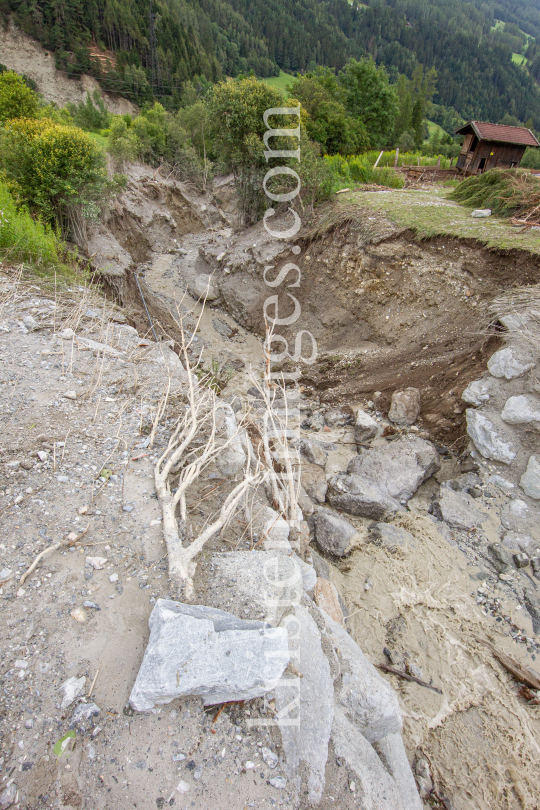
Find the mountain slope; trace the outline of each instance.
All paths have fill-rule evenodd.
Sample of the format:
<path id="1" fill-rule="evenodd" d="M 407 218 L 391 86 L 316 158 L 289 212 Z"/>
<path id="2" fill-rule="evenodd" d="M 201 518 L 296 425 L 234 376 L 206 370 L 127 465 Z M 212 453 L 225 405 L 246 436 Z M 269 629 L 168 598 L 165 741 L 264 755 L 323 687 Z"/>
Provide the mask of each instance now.
<path id="1" fill-rule="evenodd" d="M 350 56 L 370 55 L 387 67 L 395 80 L 400 72 L 411 76 L 418 63 L 438 70 L 437 103 L 454 108 L 463 116 L 500 120 L 507 112 L 540 128 L 540 91 L 534 79 L 540 79 L 540 48 L 532 38 L 540 35 L 540 0 L 370 0 L 368 7 L 346 0 L 152 0 L 77 0 L 64 5 L 55 0 L 0 0 L 0 12 L 55 52 L 58 66 L 76 75 L 86 71 L 98 76 L 107 89 L 118 91 L 140 102 L 155 96 L 178 101 L 187 80 L 211 81 L 252 70 L 261 76 L 308 70 L 320 64 L 340 69 Z M 526 52 L 528 69 L 512 62 L 512 52 Z"/>

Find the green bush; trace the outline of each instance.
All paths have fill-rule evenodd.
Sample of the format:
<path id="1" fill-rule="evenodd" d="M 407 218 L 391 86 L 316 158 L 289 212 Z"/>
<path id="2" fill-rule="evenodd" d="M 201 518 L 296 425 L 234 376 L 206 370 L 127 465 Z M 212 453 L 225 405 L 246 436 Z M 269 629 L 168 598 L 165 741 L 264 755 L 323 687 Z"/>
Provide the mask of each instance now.
<path id="1" fill-rule="evenodd" d="M 23 78 L 13 71 L 0 72 L 0 124 L 12 119 L 19 118 L 36 118 L 38 114 L 39 103 L 37 95 L 28 87 Z"/>
<path id="2" fill-rule="evenodd" d="M 76 126 L 86 130 L 99 132 L 100 130 L 105 129 L 109 126 L 112 116 L 107 110 L 102 96 L 97 88 L 91 96 L 88 91 L 86 101 L 75 104 L 68 104 L 67 108 Z"/>
<path id="3" fill-rule="evenodd" d="M 12 182 L 20 201 L 39 214 L 45 222 L 60 228 L 67 235 L 69 228 L 70 211 L 76 209 L 85 217 L 95 217 L 112 188 L 112 184 L 108 179 L 103 151 L 90 136 L 76 127 L 60 125 L 48 119 L 19 119 L 9 121 L 0 133 L 0 165 L 6 179 Z"/>
<path id="4" fill-rule="evenodd" d="M 66 250 L 65 246 L 51 228 L 38 220 L 34 220 L 26 208 L 18 208 L 10 192 L 6 183 L 0 181 L 0 257 L 1 261 L 26 262 L 38 269 L 61 264 L 63 260 Z"/>
<path id="5" fill-rule="evenodd" d="M 374 184 L 399 189 L 403 188 L 405 183 L 403 175 L 395 171 L 393 167 L 383 166 L 374 167 L 373 152 L 365 155 L 344 157 L 340 155 L 330 156 L 325 156 L 325 161 L 332 173 L 334 180 L 334 190 L 358 183 L 363 184 Z"/>

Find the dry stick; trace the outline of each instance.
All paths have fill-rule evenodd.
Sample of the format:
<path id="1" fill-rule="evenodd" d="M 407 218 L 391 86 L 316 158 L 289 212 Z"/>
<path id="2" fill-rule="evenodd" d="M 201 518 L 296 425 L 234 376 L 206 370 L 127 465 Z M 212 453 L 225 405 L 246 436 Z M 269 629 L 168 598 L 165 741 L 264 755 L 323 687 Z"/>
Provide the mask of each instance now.
<path id="1" fill-rule="evenodd" d="M 377 664 L 377 669 L 378 668 L 384 672 L 393 674 L 405 680 L 409 681 L 414 682 L 424 687 L 431 689 L 439 694 L 443 694 L 442 690 L 418 678 L 407 673 L 388 666 L 384 664 Z"/>
<path id="2" fill-rule="evenodd" d="M 99 673 L 101 668 L 101 663 L 100 663 L 96 672 L 89 691 L 87 697 L 90 698 L 92 694 Z"/>
<path id="3" fill-rule="evenodd" d="M 70 540 L 66 538 L 40 552 L 32 564 L 22 576 L 19 581 L 22 586 L 27 578 L 35 569 L 42 558 L 46 555 L 63 547 L 69 547 L 75 545 L 87 532 L 91 524 L 89 524 L 81 533 L 74 538 Z"/>
<path id="4" fill-rule="evenodd" d="M 534 690 L 540 690 L 540 677 L 536 676 L 531 672 L 527 670 L 518 662 L 506 654 L 498 650 L 490 643 L 479 638 L 475 639 L 489 648 L 493 655 L 506 670 L 519 682 Z"/>

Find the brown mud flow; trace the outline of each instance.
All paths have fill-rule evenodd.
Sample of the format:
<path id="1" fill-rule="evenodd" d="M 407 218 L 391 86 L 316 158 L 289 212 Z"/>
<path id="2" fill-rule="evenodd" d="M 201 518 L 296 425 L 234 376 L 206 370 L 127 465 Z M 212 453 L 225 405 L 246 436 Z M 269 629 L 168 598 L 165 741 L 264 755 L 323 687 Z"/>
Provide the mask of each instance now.
<path id="1" fill-rule="evenodd" d="M 211 277 L 215 296 L 210 305 L 221 308 L 245 328 L 262 337 L 264 303 L 270 293 L 263 277 L 272 280 L 287 262 L 295 262 L 301 270 L 301 283 L 290 291 L 301 305 L 301 321 L 279 330 L 291 345 L 299 328 L 311 331 L 320 349 L 316 363 L 302 366 L 302 384 L 306 396 L 317 395 L 322 403 L 361 402 L 377 399 L 377 409 L 386 414 L 394 390 L 412 386 L 420 390 L 422 410 L 418 424 L 435 440 L 461 449 L 465 442 L 463 389 L 486 369 L 487 360 L 500 345 L 500 325 L 487 313 L 490 302 L 504 291 L 520 286 L 536 284 L 540 276 L 540 257 L 524 251 L 494 251 L 478 242 L 447 237 L 419 240 L 412 231 L 400 228 L 379 214 L 357 205 L 331 204 L 317 211 L 296 240 L 303 250 L 298 258 L 290 252 L 291 245 L 271 239 L 260 224 L 234 235 L 230 229 L 219 230 L 218 216 L 204 232 L 200 209 L 187 199 L 173 212 L 178 222 L 177 244 L 167 248 L 174 230 L 168 222 L 168 240 L 160 237 L 152 250 L 145 236 L 143 279 L 148 281 L 145 294 L 157 320 L 167 325 L 168 334 L 174 338 L 174 325 L 167 313 L 171 288 L 179 295 L 202 277 Z M 124 305 L 131 307 L 137 327 L 148 328 L 148 317 L 141 310 L 141 297 L 129 268 L 122 277 L 103 274 L 104 280 Z M 125 216 L 115 212 L 111 228 L 127 252 L 132 244 L 127 233 L 133 216 L 126 209 Z M 284 292 L 279 297 L 279 318 L 285 318 L 293 313 L 294 305 Z M 166 188 L 161 205 L 165 210 L 172 191 Z M 139 249 L 132 253 L 132 268 L 140 262 Z M 293 271 L 279 289 L 297 280 Z M 212 215 L 212 206 L 205 207 L 205 218 Z M 120 220 L 124 229 L 121 236 L 118 229 Z M 174 248 L 181 243 L 180 254 Z"/>

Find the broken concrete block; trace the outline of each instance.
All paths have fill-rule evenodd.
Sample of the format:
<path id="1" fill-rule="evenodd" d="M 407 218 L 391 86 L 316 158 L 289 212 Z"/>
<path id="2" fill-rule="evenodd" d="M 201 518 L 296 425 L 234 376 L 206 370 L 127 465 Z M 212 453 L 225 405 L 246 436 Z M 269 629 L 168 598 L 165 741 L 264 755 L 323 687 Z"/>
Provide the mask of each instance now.
<path id="1" fill-rule="evenodd" d="M 165 704 L 178 697 L 189 695 L 202 697 L 205 705 L 209 705 L 258 697 L 275 688 L 289 660 L 287 631 L 282 628 L 272 628 L 260 621 L 244 621 L 231 614 L 217 609 L 158 599 L 149 620 L 150 637 L 141 666 L 130 696 L 130 704 L 136 711 L 148 711 L 156 705 Z"/>

